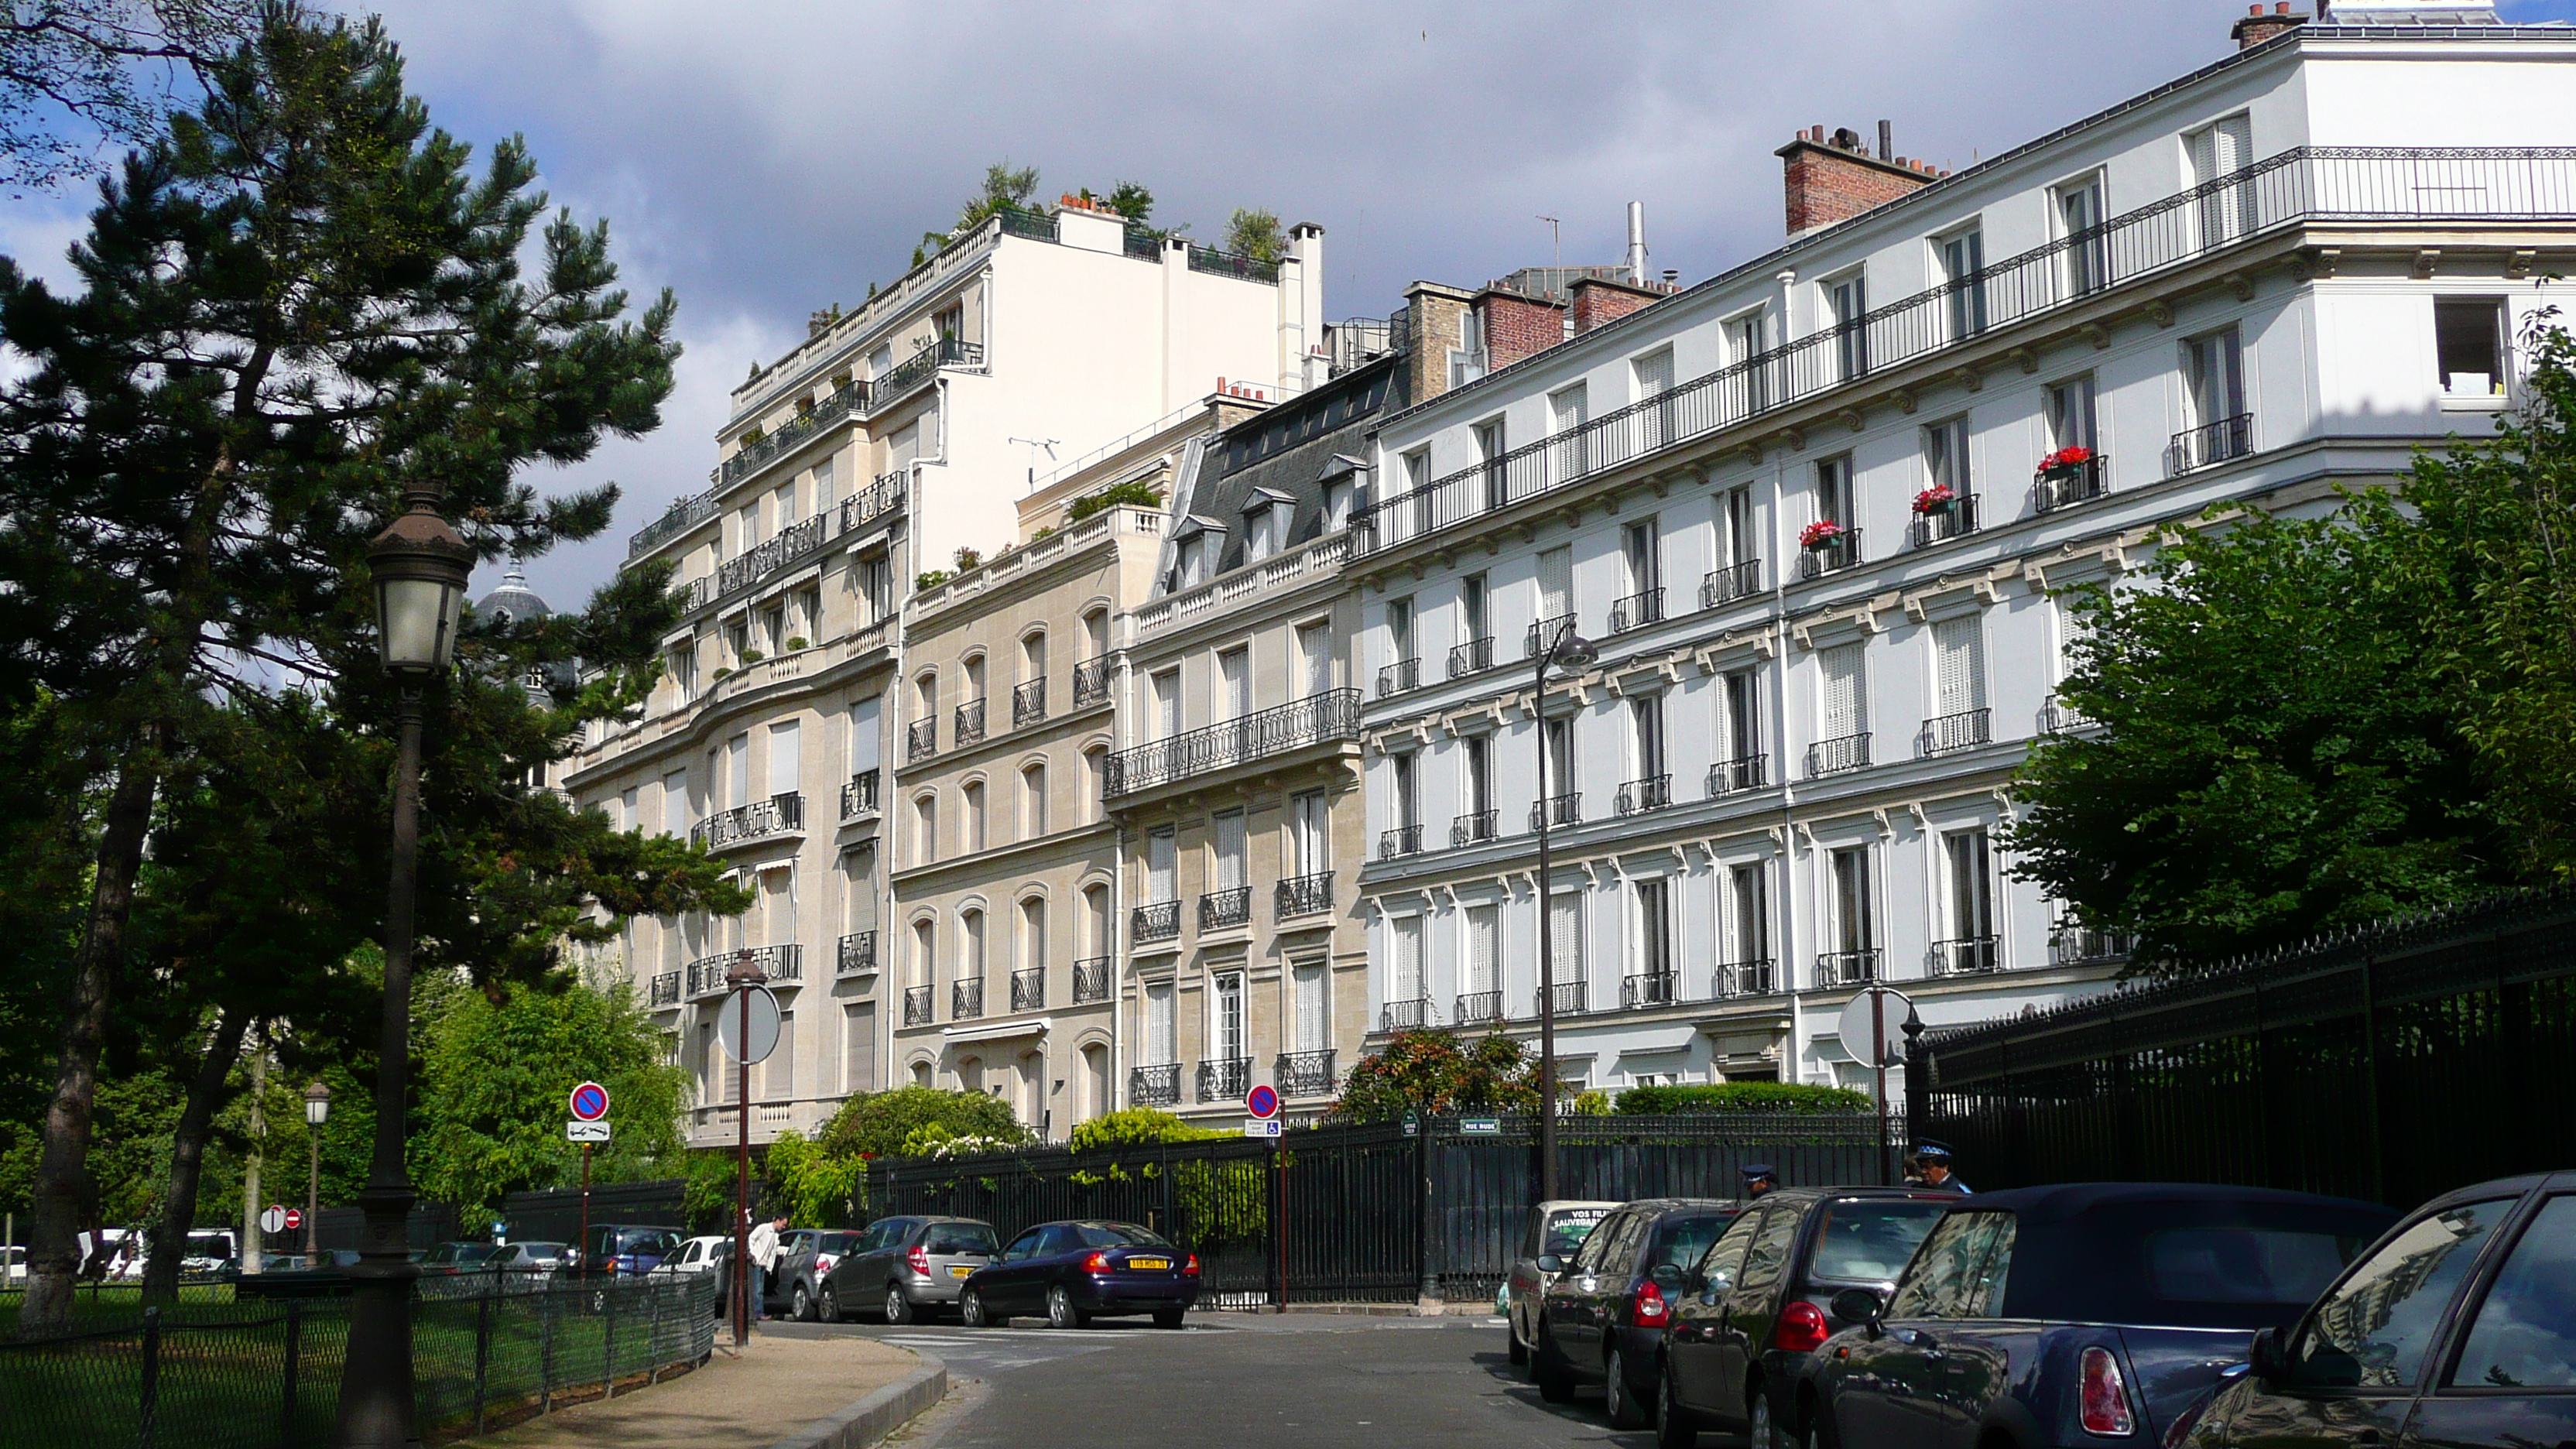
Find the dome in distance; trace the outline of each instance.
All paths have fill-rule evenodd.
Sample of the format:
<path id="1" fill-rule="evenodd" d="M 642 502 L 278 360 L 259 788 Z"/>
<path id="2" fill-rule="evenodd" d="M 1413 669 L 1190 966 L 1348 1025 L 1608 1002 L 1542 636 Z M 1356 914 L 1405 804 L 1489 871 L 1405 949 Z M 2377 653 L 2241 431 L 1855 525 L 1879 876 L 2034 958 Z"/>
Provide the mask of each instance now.
<path id="1" fill-rule="evenodd" d="M 474 603 L 475 611 L 496 626 L 505 627 L 517 622 L 541 620 L 551 615 L 551 608 L 542 598 L 527 587 L 523 570 L 514 558 L 501 586 Z"/>

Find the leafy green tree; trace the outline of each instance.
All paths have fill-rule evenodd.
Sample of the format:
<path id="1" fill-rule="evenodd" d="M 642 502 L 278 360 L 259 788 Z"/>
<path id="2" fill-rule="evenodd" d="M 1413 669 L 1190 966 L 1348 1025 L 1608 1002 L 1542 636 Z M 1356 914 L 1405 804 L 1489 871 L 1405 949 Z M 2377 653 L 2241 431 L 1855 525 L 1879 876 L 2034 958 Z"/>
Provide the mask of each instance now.
<path id="1" fill-rule="evenodd" d="M 759 1168 L 765 1201 L 799 1225 L 841 1227 L 851 1222 L 861 1209 L 865 1193 L 865 1160 L 854 1156 L 836 1156 L 794 1130 L 782 1132 L 768 1147 Z M 724 1185 L 729 1200 L 733 1183 L 728 1178 Z"/>
<path id="2" fill-rule="evenodd" d="M 1263 262 L 1275 264 L 1287 256 L 1286 236 L 1279 217 L 1269 210 L 1237 208 L 1232 214 L 1226 229 L 1224 250 Z"/>
<path id="3" fill-rule="evenodd" d="M 1192 1125 L 1172 1113 L 1149 1107 L 1131 1107 L 1092 1118 L 1076 1125 L 1069 1136 L 1070 1149 L 1078 1152 L 1118 1146 L 1145 1145 L 1219 1139 L 1227 1134 Z"/>
<path id="4" fill-rule="evenodd" d="M 1535 1055 L 1514 1039 L 1496 1032 L 1469 1043 L 1447 1028 L 1398 1032 L 1381 1051 L 1358 1062 L 1346 1078 L 1341 1097 L 1327 1113 L 1331 1120 L 1349 1122 L 1391 1120 L 1410 1111 L 1425 1115 L 1465 1112 L 1532 1112 L 1539 1107 L 1538 1065 Z"/>
<path id="5" fill-rule="evenodd" d="M 940 1089 L 914 1085 L 882 1093 L 855 1095 L 816 1136 L 825 1153 L 843 1159 L 901 1155 L 917 1130 L 935 1126 L 951 1137 L 971 1136 L 993 1138 L 1015 1144 L 1027 1142 L 1029 1136 L 1004 1101 L 982 1093 Z"/>
<path id="6" fill-rule="evenodd" d="M 1006 159 L 988 166 L 980 191 L 962 204 L 957 222 L 949 231 L 926 231 L 913 254 L 911 265 L 917 267 L 963 233 L 978 227 L 1002 211 L 1029 211 L 1038 185 L 1039 173 L 1036 167 L 1012 168 Z"/>
<path id="7" fill-rule="evenodd" d="M 51 691 L 74 754 L 99 762 L 103 795 L 34 1193 L 28 1322 L 57 1322 L 65 1312 L 101 1041 L 128 955 L 138 878 L 159 792 L 222 706 L 260 693 L 259 669 L 339 677 L 342 718 L 372 730 L 390 718 L 391 691 L 367 656 L 373 620 L 364 549 L 410 487 L 434 487 L 480 557 L 530 556 L 608 525 L 614 488 L 546 500 L 512 478 L 521 465 L 578 461 L 604 434 L 648 431 L 671 384 L 670 299 L 630 321 L 601 230 L 559 218 L 532 236 L 546 205 L 518 143 L 496 145 L 482 176 L 402 89 L 400 61 L 381 28 L 277 6 L 241 51 L 198 72 L 206 98 L 123 166 L 72 255 L 81 289 L 67 296 L 0 265 L 0 335 L 27 364 L 0 394 L 0 634 L 12 640 L 0 699 Z M 666 573 L 614 584 L 590 615 L 558 626 L 604 644 L 594 699 L 636 694 L 654 664 L 633 642 L 669 621 Z"/>
<path id="8" fill-rule="evenodd" d="M 36 187 L 99 173 L 103 147 L 146 145 L 164 126 L 193 66 L 231 51 L 254 24 L 257 7 L 248 0 L 18 0 L 0 20 L 0 185 Z"/>

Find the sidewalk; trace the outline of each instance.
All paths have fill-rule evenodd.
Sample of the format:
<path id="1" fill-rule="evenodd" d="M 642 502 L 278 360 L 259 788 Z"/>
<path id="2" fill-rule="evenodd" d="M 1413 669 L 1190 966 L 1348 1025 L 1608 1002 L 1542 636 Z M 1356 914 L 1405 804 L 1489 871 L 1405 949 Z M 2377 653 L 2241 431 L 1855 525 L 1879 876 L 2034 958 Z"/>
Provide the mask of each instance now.
<path id="1" fill-rule="evenodd" d="M 768 1449 L 915 1372 L 923 1362 L 908 1350 L 860 1338 L 794 1339 L 757 1334 L 740 1355 L 732 1349 L 730 1332 L 720 1334 L 714 1357 L 694 1372 L 608 1400 L 563 1409 L 512 1429 L 468 1442 L 493 1449 L 609 1449 Z"/>

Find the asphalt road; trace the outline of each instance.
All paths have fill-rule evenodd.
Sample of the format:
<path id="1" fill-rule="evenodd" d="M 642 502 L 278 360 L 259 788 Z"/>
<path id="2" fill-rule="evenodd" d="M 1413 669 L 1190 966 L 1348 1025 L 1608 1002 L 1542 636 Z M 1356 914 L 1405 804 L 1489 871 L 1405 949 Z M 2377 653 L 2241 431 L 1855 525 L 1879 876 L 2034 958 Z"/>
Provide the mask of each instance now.
<path id="1" fill-rule="evenodd" d="M 1185 1332 L 1107 1326 L 1060 1333 L 1025 1318 L 1011 1329 L 972 1331 L 952 1325 L 770 1325 L 785 1334 L 860 1334 L 918 1348 L 948 1363 L 953 1387 L 949 1400 L 892 1442 L 908 1449 L 1132 1448 L 1140 1444 L 1217 1444 L 1232 1449 L 1306 1449 L 1342 1445 L 1453 1445 L 1492 1449 L 1583 1444 L 1648 1449 L 1652 1435 L 1608 1430 L 1596 1390 L 1565 1406 L 1544 1405 L 1525 1376 L 1508 1365 L 1500 1319 L 1422 1319 L 1306 1315 L 1264 1316 L 1193 1312 Z"/>

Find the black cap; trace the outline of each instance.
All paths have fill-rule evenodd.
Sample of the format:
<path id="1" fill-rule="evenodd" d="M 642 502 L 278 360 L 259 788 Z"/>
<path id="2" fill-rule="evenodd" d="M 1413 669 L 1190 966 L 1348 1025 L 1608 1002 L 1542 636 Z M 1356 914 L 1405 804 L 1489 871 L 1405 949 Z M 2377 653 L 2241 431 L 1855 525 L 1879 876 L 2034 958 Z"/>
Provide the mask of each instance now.
<path id="1" fill-rule="evenodd" d="M 1927 1161 L 1946 1161 L 1952 1157 L 1951 1149 L 1946 1145 L 1938 1142 L 1925 1140 L 1917 1142 L 1913 1150 L 1913 1155 L 1919 1159 Z"/>
<path id="2" fill-rule="evenodd" d="M 1776 1178 L 1776 1170 L 1770 1164 L 1749 1164 L 1742 1169 L 1742 1176 L 1747 1182 Z"/>

